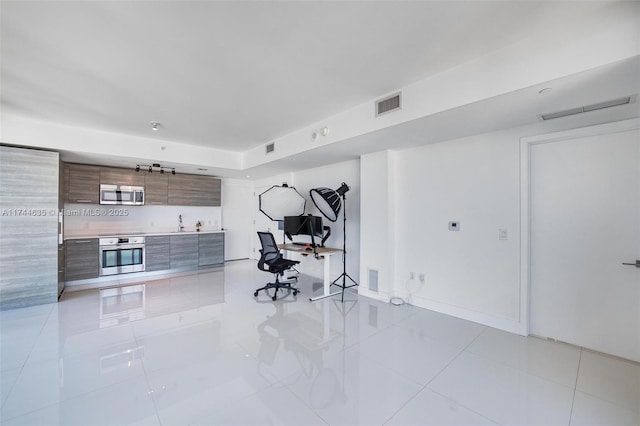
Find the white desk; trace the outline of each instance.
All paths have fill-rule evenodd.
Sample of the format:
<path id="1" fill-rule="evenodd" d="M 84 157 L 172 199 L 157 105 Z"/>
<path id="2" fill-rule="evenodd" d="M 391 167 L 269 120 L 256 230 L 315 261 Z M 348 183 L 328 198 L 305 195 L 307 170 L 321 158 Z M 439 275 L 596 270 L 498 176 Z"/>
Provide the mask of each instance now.
<path id="1" fill-rule="evenodd" d="M 308 299 L 311 301 L 315 301 L 336 295 L 341 294 L 341 292 L 330 293 L 331 279 L 330 275 L 331 273 L 331 256 L 337 253 L 342 253 L 341 249 L 326 247 L 316 247 L 316 251 L 318 255 L 318 258 L 322 258 L 324 262 L 323 283 L 323 295 Z M 289 253 L 297 253 L 305 256 L 310 256 L 314 257 L 314 253 L 313 248 L 309 247 L 311 250 L 307 251 L 305 246 L 290 243 L 288 244 L 278 244 L 279 248 Z"/>

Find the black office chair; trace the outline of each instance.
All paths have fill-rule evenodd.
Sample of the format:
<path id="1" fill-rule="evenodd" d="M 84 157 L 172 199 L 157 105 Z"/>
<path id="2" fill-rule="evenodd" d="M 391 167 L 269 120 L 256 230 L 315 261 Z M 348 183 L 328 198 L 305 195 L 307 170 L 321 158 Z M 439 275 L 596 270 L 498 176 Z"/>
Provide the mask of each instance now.
<path id="1" fill-rule="evenodd" d="M 275 290 L 271 300 L 275 301 L 277 297 L 277 292 L 282 288 L 292 290 L 294 296 L 298 294 L 299 290 L 291 286 L 291 283 L 281 283 L 278 278 L 284 274 L 284 272 L 300 262 L 291 260 L 284 259 L 278 248 L 273 234 L 268 232 L 257 232 L 263 249 L 260 250 L 261 256 L 258 262 L 258 269 L 275 274 L 275 282 L 269 283 L 265 286 L 256 290 L 253 297 L 257 297 L 259 291 L 266 290 L 274 288 Z"/>

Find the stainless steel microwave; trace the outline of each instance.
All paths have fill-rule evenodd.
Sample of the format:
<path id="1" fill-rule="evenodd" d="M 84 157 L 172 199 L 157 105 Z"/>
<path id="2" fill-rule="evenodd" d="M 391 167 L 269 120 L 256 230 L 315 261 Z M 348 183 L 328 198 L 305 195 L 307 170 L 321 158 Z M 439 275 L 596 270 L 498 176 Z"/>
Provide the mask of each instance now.
<path id="1" fill-rule="evenodd" d="M 100 204 L 115 205 L 144 205 L 144 187 L 136 186 L 100 184 Z"/>

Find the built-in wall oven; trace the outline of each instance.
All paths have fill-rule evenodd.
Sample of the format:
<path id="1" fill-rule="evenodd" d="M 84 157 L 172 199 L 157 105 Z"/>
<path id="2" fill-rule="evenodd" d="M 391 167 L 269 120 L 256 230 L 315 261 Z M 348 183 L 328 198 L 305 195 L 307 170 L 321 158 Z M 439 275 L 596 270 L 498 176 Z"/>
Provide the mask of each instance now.
<path id="1" fill-rule="evenodd" d="M 131 237 L 123 236 L 116 236 L 112 237 L 104 237 L 99 239 L 100 267 L 100 276 L 128 273 L 145 271 L 145 236 L 139 236 Z"/>

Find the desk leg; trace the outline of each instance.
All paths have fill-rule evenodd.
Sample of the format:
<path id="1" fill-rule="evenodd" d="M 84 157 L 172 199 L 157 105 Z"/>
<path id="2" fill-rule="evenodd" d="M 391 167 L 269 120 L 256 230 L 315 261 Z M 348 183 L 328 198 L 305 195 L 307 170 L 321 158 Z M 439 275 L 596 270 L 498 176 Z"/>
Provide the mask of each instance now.
<path id="1" fill-rule="evenodd" d="M 323 295 L 314 298 L 310 298 L 311 302 L 319 300 L 339 294 L 341 294 L 341 292 L 330 293 L 331 279 L 331 261 L 330 263 L 331 256 L 326 254 L 323 258 L 324 265 L 323 282 Z"/>

